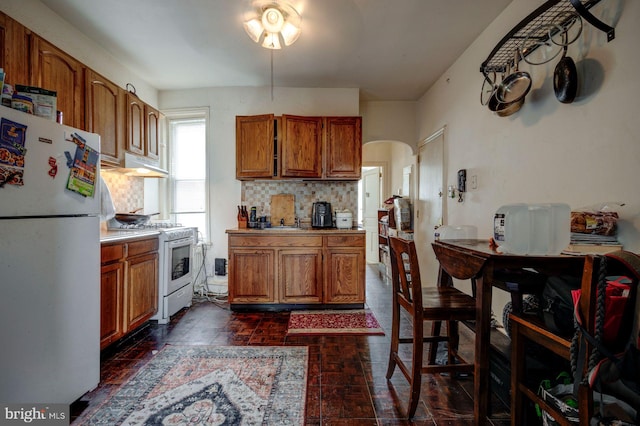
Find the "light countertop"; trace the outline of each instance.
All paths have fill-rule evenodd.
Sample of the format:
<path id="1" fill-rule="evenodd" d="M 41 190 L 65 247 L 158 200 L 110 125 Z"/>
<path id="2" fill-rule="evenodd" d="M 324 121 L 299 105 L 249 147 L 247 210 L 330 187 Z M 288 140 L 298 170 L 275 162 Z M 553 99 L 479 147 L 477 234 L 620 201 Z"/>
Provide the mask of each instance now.
<path id="1" fill-rule="evenodd" d="M 139 238 L 152 236 L 156 236 L 160 235 L 160 231 L 152 229 L 130 230 L 109 230 L 101 229 L 100 236 L 100 242 L 104 243 L 122 241 L 135 239 Z"/>

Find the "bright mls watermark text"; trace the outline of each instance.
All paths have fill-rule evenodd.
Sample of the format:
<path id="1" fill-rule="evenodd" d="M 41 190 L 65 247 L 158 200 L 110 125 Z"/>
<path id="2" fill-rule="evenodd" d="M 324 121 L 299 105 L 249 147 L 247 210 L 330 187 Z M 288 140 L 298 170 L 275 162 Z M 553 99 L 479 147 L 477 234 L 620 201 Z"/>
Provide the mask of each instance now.
<path id="1" fill-rule="evenodd" d="M 43 426 L 53 426 L 70 425 L 70 420 L 69 405 L 65 404 L 12 404 L 0 403 L 0 425 L 26 425 L 24 424 Z"/>

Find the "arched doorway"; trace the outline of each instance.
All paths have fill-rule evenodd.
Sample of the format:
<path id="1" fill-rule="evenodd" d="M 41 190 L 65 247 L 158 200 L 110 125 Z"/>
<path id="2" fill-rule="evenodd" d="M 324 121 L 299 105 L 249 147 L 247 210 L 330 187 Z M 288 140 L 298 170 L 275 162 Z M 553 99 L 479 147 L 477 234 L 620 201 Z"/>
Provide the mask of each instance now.
<path id="1" fill-rule="evenodd" d="M 367 263 L 379 263 L 378 223 L 377 214 L 384 201 L 394 195 L 409 196 L 415 193 L 415 189 L 411 187 L 407 190 L 403 183 L 405 169 L 408 165 L 415 167 L 415 156 L 412 147 L 407 143 L 396 141 L 370 141 L 363 144 L 362 178 L 359 185 L 359 210 L 358 215 L 359 223 L 365 230 L 367 234 L 366 243 Z"/>

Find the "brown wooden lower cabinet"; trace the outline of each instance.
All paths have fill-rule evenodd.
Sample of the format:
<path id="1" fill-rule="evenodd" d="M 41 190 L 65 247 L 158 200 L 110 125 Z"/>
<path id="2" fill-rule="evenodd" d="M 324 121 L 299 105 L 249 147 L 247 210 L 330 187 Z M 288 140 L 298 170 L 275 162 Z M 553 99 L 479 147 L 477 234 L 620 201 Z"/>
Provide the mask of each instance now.
<path id="1" fill-rule="evenodd" d="M 126 312 L 124 320 L 125 328 L 125 332 L 136 328 L 145 322 L 157 312 L 158 296 L 158 252 L 143 255 L 130 258 L 126 261 L 126 266 L 127 279 L 124 292 L 126 308 Z"/>
<path id="2" fill-rule="evenodd" d="M 157 312 L 158 296 L 158 237 L 154 237 L 106 243 L 101 244 L 101 327 L 100 344 L 102 349 L 134 330 L 145 322 Z"/>
<path id="3" fill-rule="evenodd" d="M 325 303 L 349 303 L 355 301 L 364 301 L 365 297 L 365 290 L 364 285 L 359 285 L 360 282 L 364 282 L 364 254 L 357 252 L 351 248 L 335 248 L 327 250 L 326 271 L 327 277 L 325 289 Z"/>
<path id="4" fill-rule="evenodd" d="M 239 248 L 233 252 L 231 263 L 232 261 L 233 266 L 230 270 L 230 274 L 234 274 L 232 280 L 234 284 L 231 296 L 235 302 L 251 303 L 272 303 L 275 301 L 274 294 L 275 287 L 274 270 L 274 261 L 275 253 L 273 249 L 249 248 L 250 249 Z"/>
<path id="5" fill-rule="evenodd" d="M 121 261 L 101 266 L 101 307 L 100 316 L 101 320 L 100 327 L 100 333 L 101 349 L 123 336 L 123 320 L 122 307 L 123 303 L 124 269 L 124 265 Z"/>
<path id="6" fill-rule="evenodd" d="M 289 231 L 258 231 L 254 230 L 242 231 L 229 231 L 229 295 L 231 306 L 248 305 L 288 305 L 365 304 L 365 234 L 358 231 L 317 231 L 311 230 Z"/>
<path id="7" fill-rule="evenodd" d="M 278 250 L 279 296 L 279 301 L 283 303 L 321 303 L 323 300 L 323 276 L 322 265 L 323 253 L 321 248 L 291 248 Z"/>

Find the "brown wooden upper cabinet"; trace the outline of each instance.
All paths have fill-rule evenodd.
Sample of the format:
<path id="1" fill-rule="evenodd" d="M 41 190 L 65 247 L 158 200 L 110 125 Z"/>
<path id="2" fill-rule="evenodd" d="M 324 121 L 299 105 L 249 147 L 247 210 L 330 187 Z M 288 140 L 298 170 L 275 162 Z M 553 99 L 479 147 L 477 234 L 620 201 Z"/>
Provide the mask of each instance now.
<path id="1" fill-rule="evenodd" d="M 5 75 L 5 82 L 14 85 L 20 84 L 29 85 L 29 41 L 30 33 L 28 29 L 13 19 L 0 12 L 0 67 L 4 69 Z"/>
<path id="2" fill-rule="evenodd" d="M 325 178 L 338 178 L 359 180 L 361 176 L 362 156 L 362 130 L 361 117 L 325 117 L 324 122 L 325 146 Z"/>
<path id="3" fill-rule="evenodd" d="M 287 115 L 283 115 L 282 119 L 283 125 L 283 136 L 280 161 L 281 178 L 322 178 L 322 117 L 307 117 Z"/>
<path id="4" fill-rule="evenodd" d="M 311 117 L 287 115 L 275 118 L 272 114 L 268 115 L 236 117 L 236 178 L 241 180 L 260 179 L 311 179 L 359 180 L 361 176 L 362 137 L 361 130 L 362 122 L 360 117 Z"/>
<path id="5" fill-rule="evenodd" d="M 160 115 L 159 111 L 140 100 L 135 94 L 128 92 L 88 68 L 86 74 L 86 122 L 87 130 L 101 135 L 101 161 L 108 165 L 121 166 L 124 161 L 124 150 L 153 159 L 159 159 L 159 125 Z"/>
<path id="6" fill-rule="evenodd" d="M 274 164 L 275 160 L 276 136 L 274 114 L 265 114 L 267 115 L 249 116 L 236 116 L 236 178 L 241 180 L 248 178 L 270 178 L 274 177 L 275 168 Z"/>
<path id="7" fill-rule="evenodd" d="M 145 105 L 145 154 L 148 158 L 157 159 L 159 158 L 159 130 L 160 114 L 158 110 L 146 104 Z"/>
<path id="8" fill-rule="evenodd" d="M 101 138 L 101 161 L 117 166 L 121 165 L 124 155 L 125 121 L 125 91 L 114 83 L 101 76 L 91 69 L 87 69 L 85 78 L 86 82 L 85 102 L 86 106 L 85 122 L 87 131 L 99 134 Z"/>
<path id="9" fill-rule="evenodd" d="M 40 37 L 32 34 L 31 39 L 31 62 L 30 85 L 57 92 L 57 109 L 63 113 L 64 124 L 81 129 L 85 129 L 84 122 L 84 65 L 72 57 Z"/>
<path id="10" fill-rule="evenodd" d="M 145 105 L 136 95 L 130 92 L 126 92 L 126 102 L 127 106 L 126 110 L 127 122 L 126 150 L 133 153 L 143 156 L 145 155 L 145 136 L 144 132 L 145 126 Z"/>

